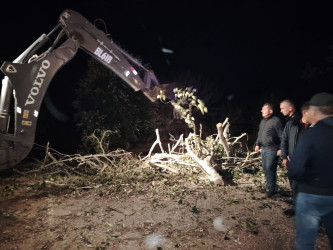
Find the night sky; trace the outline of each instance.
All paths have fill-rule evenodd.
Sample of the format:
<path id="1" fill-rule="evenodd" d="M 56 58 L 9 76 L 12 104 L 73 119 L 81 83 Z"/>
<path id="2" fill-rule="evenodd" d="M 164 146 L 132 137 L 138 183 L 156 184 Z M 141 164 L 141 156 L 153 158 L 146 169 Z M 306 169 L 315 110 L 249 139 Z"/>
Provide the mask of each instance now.
<path id="1" fill-rule="evenodd" d="M 299 106 L 317 92 L 326 91 L 333 92 L 332 84 L 326 82 L 310 83 L 302 78 L 305 68 L 310 65 L 316 67 L 327 63 L 327 58 L 332 56 L 333 35 L 332 28 L 333 21 L 332 8 L 328 1 L 280 1 L 149 1 L 142 0 L 131 1 L 85 1 L 31 1 L 7 3 L 0 16 L 1 25 L 0 61 L 10 61 L 14 59 L 43 33 L 48 33 L 58 22 L 60 13 L 66 9 L 72 9 L 80 13 L 92 22 L 98 18 L 103 20 L 113 40 L 131 54 L 150 65 L 162 84 L 183 79 L 190 75 L 190 79 L 202 79 L 212 91 L 209 95 L 205 90 L 205 95 L 212 111 L 216 107 L 231 102 L 254 107 L 253 111 L 260 115 L 261 104 L 266 101 L 278 102 L 286 98 L 293 99 Z M 80 59 L 89 57 L 79 54 L 54 79 L 50 86 L 53 90 L 74 84 L 84 75 L 85 67 Z M 64 112 L 70 110 L 71 100 L 71 90 L 66 94 L 62 94 L 60 99 L 53 102 Z M 173 50 L 172 54 L 162 52 L 162 48 Z M 103 25 L 97 27 L 104 29 Z"/>

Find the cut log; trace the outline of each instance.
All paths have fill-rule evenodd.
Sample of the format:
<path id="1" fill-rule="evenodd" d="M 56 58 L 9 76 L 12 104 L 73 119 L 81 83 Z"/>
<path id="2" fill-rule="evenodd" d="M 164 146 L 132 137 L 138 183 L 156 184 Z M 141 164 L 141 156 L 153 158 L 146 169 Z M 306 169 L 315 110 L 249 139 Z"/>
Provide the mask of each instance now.
<path id="1" fill-rule="evenodd" d="M 211 156 L 208 156 L 204 159 L 203 160 L 198 157 L 191 148 L 188 141 L 189 136 L 188 138 L 185 139 L 185 144 L 187 152 L 197 163 L 204 171 L 208 176 L 209 180 L 213 182 L 218 185 L 223 185 L 224 183 L 221 176 L 219 175 L 215 169 L 211 166 L 210 162 Z"/>

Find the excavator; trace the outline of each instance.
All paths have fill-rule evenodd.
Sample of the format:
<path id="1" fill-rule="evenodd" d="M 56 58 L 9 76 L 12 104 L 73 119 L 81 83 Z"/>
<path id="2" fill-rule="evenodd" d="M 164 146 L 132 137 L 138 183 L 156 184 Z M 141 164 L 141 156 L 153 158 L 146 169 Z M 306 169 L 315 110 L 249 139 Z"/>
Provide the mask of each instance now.
<path id="1" fill-rule="evenodd" d="M 77 51 L 81 49 L 111 70 L 135 91 L 141 91 L 150 101 L 155 102 L 161 94 L 167 99 L 172 100 L 174 95 L 172 90 L 176 87 L 174 83 L 166 84 L 160 84 L 152 70 L 147 69 L 137 60 L 113 42 L 105 32 L 99 29 L 80 14 L 75 11 L 67 9 L 60 14 L 59 22 L 47 35 L 43 34 L 12 62 L 6 61 L 2 64 L 1 69 L 5 76 L 2 81 L 0 105 L 0 171 L 10 169 L 25 159 L 32 149 L 35 139 L 36 126 L 41 105 L 49 85 L 56 73 L 76 55 Z M 50 42 L 51 36 L 56 37 L 50 47 L 45 46 Z M 46 50 L 37 54 L 42 49 Z"/>

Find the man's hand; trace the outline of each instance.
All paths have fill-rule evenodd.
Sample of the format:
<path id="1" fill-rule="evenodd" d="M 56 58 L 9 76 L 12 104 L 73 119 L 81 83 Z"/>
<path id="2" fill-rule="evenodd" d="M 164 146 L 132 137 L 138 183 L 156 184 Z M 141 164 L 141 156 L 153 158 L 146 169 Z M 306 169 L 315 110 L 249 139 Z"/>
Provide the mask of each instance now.
<path id="1" fill-rule="evenodd" d="M 257 144 L 255 147 L 255 151 L 257 154 L 260 150 L 260 148 Z"/>
<path id="2" fill-rule="evenodd" d="M 278 150 L 277 152 L 277 156 L 281 156 L 281 150 Z"/>
<path id="3" fill-rule="evenodd" d="M 289 162 L 289 160 L 287 159 L 283 159 L 283 165 L 287 168 L 288 168 Z"/>

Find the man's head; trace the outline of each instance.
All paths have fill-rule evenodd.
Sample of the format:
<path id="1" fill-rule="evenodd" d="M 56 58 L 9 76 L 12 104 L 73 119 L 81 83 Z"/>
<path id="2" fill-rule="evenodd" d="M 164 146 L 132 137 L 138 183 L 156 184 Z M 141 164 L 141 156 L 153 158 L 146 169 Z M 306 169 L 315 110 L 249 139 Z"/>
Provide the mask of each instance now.
<path id="1" fill-rule="evenodd" d="M 325 92 L 323 92 L 313 95 L 308 103 L 310 105 L 309 110 L 309 118 L 311 123 L 315 123 L 329 116 L 333 116 L 333 94 Z"/>
<path id="2" fill-rule="evenodd" d="M 295 106 L 293 102 L 288 99 L 284 100 L 280 103 L 280 109 L 281 113 L 285 116 L 291 117 L 295 112 Z"/>
<path id="3" fill-rule="evenodd" d="M 261 111 L 263 119 L 264 118 L 269 118 L 273 113 L 273 105 L 270 103 L 265 103 L 263 106 Z"/>
<path id="4" fill-rule="evenodd" d="M 310 124 L 309 112 L 310 104 L 309 106 L 308 102 L 304 103 L 301 107 L 302 117 L 301 119 L 302 123 L 306 124 Z"/>

